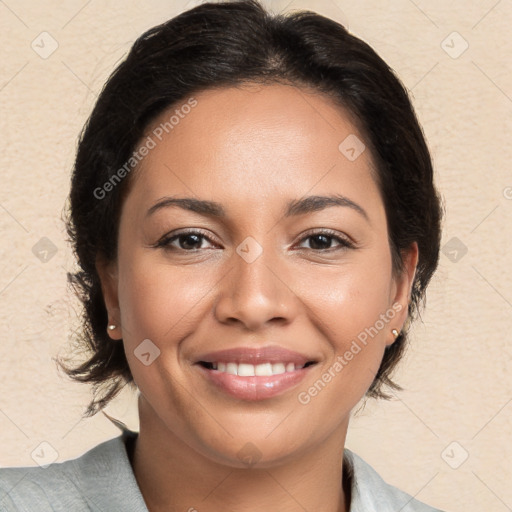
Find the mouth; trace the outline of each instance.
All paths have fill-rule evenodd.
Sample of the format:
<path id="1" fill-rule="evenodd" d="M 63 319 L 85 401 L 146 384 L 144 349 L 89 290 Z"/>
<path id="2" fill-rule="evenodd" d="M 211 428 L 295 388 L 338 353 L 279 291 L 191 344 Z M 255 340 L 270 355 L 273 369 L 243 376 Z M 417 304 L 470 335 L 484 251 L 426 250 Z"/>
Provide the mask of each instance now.
<path id="1" fill-rule="evenodd" d="M 278 396 L 298 385 L 305 377 L 312 367 L 318 363 L 317 359 L 278 347 L 265 347 L 267 348 L 251 349 L 247 348 L 233 349 L 201 355 L 196 361 L 194 365 L 209 384 L 213 384 L 214 388 L 234 398 L 250 401 L 263 400 Z"/>

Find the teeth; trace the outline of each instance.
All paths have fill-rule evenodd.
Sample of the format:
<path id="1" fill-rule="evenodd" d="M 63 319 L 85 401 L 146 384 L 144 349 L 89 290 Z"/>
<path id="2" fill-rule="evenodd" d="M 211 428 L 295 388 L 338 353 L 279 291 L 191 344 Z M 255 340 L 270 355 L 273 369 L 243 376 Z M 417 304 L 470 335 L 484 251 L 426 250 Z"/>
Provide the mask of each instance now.
<path id="1" fill-rule="evenodd" d="M 254 365 L 242 363 L 241 362 L 238 366 L 238 375 L 241 376 L 254 376 L 255 374 L 255 369 Z"/>
<path id="2" fill-rule="evenodd" d="M 228 374 L 237 375 L 238 373 L 238 365 L 235 363 L 234 363 L 230 362 L 232 363 L 227 363 L 226 370 L 226 371 Z"/>
<path id="3" fill-rule="evenodd" d="M 255 366 L 255 375 L 260 376 L 269 376 L 273 375 L 272 364 L 270 363 L 265 363 Z"/>
<path id="4" fill-rule="evenodd" d="M 275 374 L 281 374 L 286 372 L 286 369 L 284 363 L 276 363 L 272 364 L 272 373 Z"/>
<path id="5" fill-rule="evenodd" d="M 252 376 L 269 376 L 282 374 L 286 372 L 292 372 L 303 367 L 303 365 L 296 365 L 293 363 L 273 363 L 267 362 L 256 365 L 245 363 L 240 363 L 230 362 L 226 363 L 222 362 L 212 363 L 212 369 L 226 373 L 245 377 Z"/>

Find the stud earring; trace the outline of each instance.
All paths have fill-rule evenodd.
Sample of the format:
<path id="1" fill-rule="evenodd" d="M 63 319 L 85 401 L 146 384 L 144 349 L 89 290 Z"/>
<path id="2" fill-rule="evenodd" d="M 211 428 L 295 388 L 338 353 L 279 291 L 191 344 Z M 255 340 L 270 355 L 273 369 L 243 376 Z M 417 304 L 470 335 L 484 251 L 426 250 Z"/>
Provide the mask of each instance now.
<path id="1" fill-rule="evenodd" d="M 117 326 L 113 324 L 109 324 L 111 325 L 108 325 L 108 330 L 112 331 L 116 329 L 117 327 Z"/>
<path id="2" fill-rule="evenodd" d="M 392 329 L 392 331 L 391 331 L 395 338 L 397 338 L 399 336 L 400 332 L 396 329 Z"/>

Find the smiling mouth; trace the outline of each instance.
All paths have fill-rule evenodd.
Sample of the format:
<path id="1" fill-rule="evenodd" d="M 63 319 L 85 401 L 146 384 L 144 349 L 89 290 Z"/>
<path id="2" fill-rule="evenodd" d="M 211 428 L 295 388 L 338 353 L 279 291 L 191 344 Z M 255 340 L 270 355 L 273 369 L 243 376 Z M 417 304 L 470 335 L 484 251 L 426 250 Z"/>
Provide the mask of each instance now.
<path id="1" fill-rule="evenodd" d="M 198 370 L 198 374 L 209 384 L 214 385 L 209 389 L 219 391 L 224 394 L 240 400 L 251 401 L 265 400 L 283 395 L 294 388 L 310 374 L 319 363 L 321 359 L 312 353 L 304 354 L 276 345 L 260 347 L 241 346 L 197 355 L 192 365 Z"/>
<path id="2" fill-rule="evenodd" d="M 267 362 L 256 364 L 229 362 L 213 362 L 199 361 L 199 364 L 206 369 L 237 376 L 246 377 L 263 376 L 261 377 L 279 375 L 296 371 L 308 367 L 317 363 L 314 361 L 309 361 L 304 364 L 296 364 L 292 362 Z"/>

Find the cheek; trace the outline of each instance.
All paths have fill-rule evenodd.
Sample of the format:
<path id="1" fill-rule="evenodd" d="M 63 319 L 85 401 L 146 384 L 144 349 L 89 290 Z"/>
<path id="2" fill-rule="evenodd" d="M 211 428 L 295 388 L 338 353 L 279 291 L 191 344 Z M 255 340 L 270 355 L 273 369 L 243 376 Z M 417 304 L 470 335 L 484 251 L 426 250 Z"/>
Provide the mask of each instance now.
<path id="1" fill-rule="evenodd" d="M 216 281 L 209 278 L 210 274 L 203 272 L 199 269 L 193 270 L 191 266 L 180 267 L 168 265 L 143 252 L 137 254 L 132 253 L 124 266 L 120 261 L 119 270 L 119 302 L 122 316 L 123 336 L 126 328 L 125 341 L 133 342 L 139 339 L 171 340 L 179 338 L 181 333 L 186 332 L 200 308 L 201 301 L 207 298 Z"/>
<path id="2" fill-rule="evenodd" d="M 349 339 L 375 324 L 378 319 L 390 308 L 389 300 L 390 292 L 390 272 L 374 266 L 356 263 L 340 267 L 329 273 L 319 272 L 305 278 L 303 285 L 304 291 L 303 295 L 304 301 L 319 325 L 332 340 L 335 345 L 342 349 Z"/>
<path id="3" fill-rule="evenodd" d="M 325 401 L 338 408 L 341 391 L 349 403 L 356 402 L 370 385 L 379 368 L 389 336 L 395 311 L 390 305 L 391 262 L 382 257 L 379 261 L 359 261 L 344 265 L 327 274 L 319 272 L 304 280 L 303 303 L 309 312 L 308 316 L 315 324 L 317 331 L 322 332 L 324 338 L 327 342 L 329 356 L 322 369 L 322 376 L 326 382 L 334 382 L 329 386 L 331 398 Z M 312 396 L 324 386 L 319 383 Z"/>
<path id="4" fill-rule="evenodd" d="M 159 397 L 166 397 L 167 408 L 180 412 L 175 417 L 177 422 L 187 425 L 190 407 L 176 388 L 184 387 L 183 376 L 179 366 L 180 352 L 180 342 L 195 331 L 200 320 L 201 307 L 202 301 L 206 300 L 212 287 L 206 273 L 190 271 L 192 267 L 178 268 L 157 262 L 147 253 L 132 251 L 129 261 L 119 263 L 119 301 L 125 351 L 134 380 L 142 393 L 151 404 L 154 410 L 161 410 L 161 405 L 154 401 Z M 137 356 L 145 352 L 150 353 L 148 366 Z M 151 345 L 144 341 L 149 339 L 158 348 L 159 352 Z M 147 347 L 142 351 L 141 346 Z"/>

